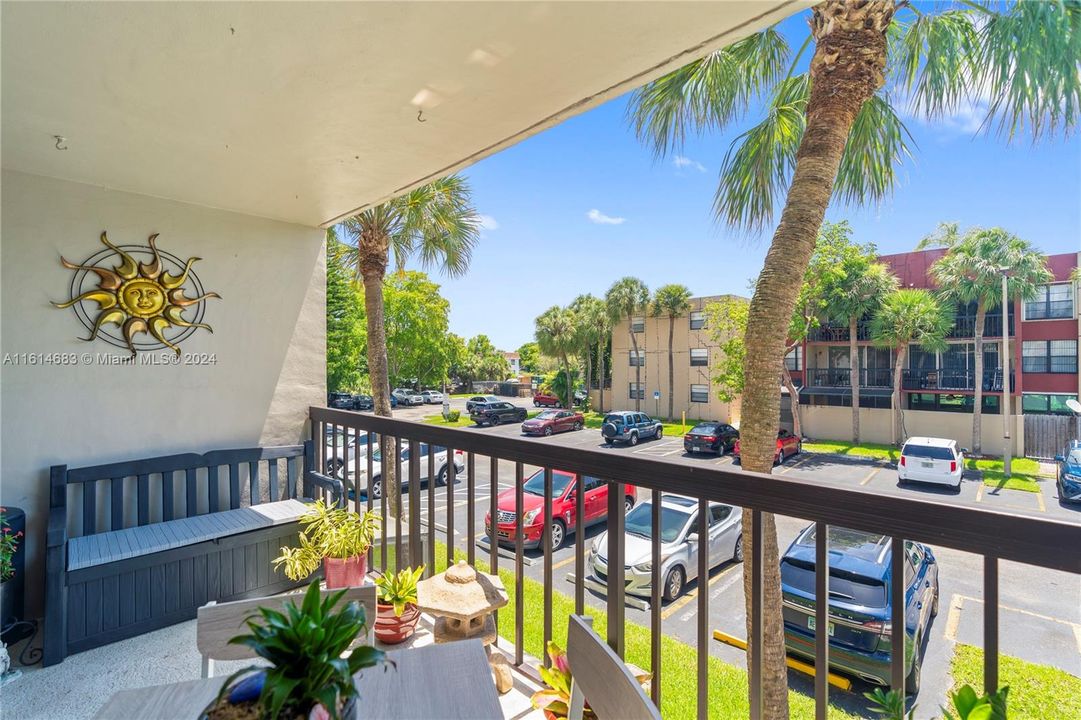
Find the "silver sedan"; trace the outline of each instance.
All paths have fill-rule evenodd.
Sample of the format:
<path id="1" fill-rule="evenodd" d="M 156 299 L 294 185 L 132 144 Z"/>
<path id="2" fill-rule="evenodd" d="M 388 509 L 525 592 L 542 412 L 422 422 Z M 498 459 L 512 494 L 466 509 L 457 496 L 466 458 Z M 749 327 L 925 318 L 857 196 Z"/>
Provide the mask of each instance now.
<path id="1" fill-rule="evenodd" d="M 684 496 L 666 494 L 662 496 L 660 530 L 663 594 L 665 601 L 672 601 L 681 595 L 688 581 L 697 578 L 698 564 L 698 501 Z M 626 515 L 624 544 L 626 593 L 642 597 L 650 597 L 652 593 L 652 501 L 645 501 L 636 506 Z M 709 565 L 711 569 L 731 560 L 742 562 L 743 550 L 740 507 L 710 502 L 708 523 L 709 541 Z M 608 532 L 594 540 L 589 556 L 590 566 L 595 579 L 606 584 L 608 575 Z"/>

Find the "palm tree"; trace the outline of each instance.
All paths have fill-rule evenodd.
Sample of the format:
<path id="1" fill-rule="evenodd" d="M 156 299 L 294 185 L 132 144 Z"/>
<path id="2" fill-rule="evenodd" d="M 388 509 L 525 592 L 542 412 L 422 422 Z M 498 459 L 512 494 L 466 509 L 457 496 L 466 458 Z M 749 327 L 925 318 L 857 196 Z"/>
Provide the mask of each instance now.
<path id="1" fill-rule="evenodd" d="M 943 246 L 948 248 L 947 253 L 932 265 L 931 274 L 946 299 L 959 305 L 976 304 L 974 335 L 974 390 L 972 451 L 978 456 L 981 452 L 984 375 L 983 368 L 984 326 L 987 313 L 1000 306 L 1002 300 L 1001 283 L 1003 272 L 1007 273 L 1007 293 L 1011 299 L 1029 300 L 1034 296 L 1039 286 L 1052 281 L 1053 277 L 1042 254 L 1025 241 L 1000 228 L 985 229 L 975 228 L 961 235 L 956 223 L 942 223 L 937 232 L 924 239 L 918 247 Z M 1003 392 L 1009 392 L 1009 368 L 1002 368 Z"/>
<path id="2" fill-rule="evenodd" d="M 747 469 L 770 472 L 779 414 L 776 369 L 785 349 L 785 334 L 800 288 L 792 279 L 803 277 L 833 192 L 855 205 L 882 200 L 896 184 L 896 166 L 909 152 L 907 132 L 884 91 L 889 70 L 889 90 L 911 98 L 911 111 L 934 120 L 952 112 L 972 97 L 990 97 L 983 130 L 995 128 L 1008 139 L 1026 132 L 1034 139 L 1073 129 L 1081 118 L 1081 74 L 1076 70 L 1081 4 L 1073 0 L 1049 2 L 968 2 L 933 12 L 894 0 L 827 0 L 810 9 L 809 35 L 793 59 L 783 36 L 772 26 L 646 84 L 632 97 L 628 116 L 638 135 L 662 155 L 679 150 L 687 135 L 726 128 L 765 95 L 766 118 L 734 140 L 722 164 L 713 210 L 719 219 L 743 229 L 761 230 L 772 225 L 774 210 L 784 204 L 752 301 L 746 339 L 747 361 L 741 429 L 743 462 Z M 771 720 L 788 717 L 787 682 L 774 518 L 763 516 L 763 668 L 761 710 Z M 807 73 L 796 73 L 800 59 L 810 46 L 814 50 Z M 750 572 L 744 571 L 745 595 L 750 603 Z M 751 662 L 760 648 L 751 647 Z"/>
<path id="3" fill-rule="evenodd" d="M 598 359 L 600 378 L 600 404 L 603 408 L 603 387 L 604 363 L 602 342 L 606 340 L 610 329 L 605 302 L 590 294 L 579 295 L 569 306 L 574 311 L 576 319 L 580 354 L 584 356 L 586 364 L 585 371 L 585 380 L 587 397 L 592 385 L 593 355 L 594 347 L 598 347 Z"/>
<path id="4" fill-rule="evenodd" d="M 893 374 L 893 392 L 891 400 L 894 413 L 893 439 L 899 447 L 906 438 L 903 421 L 901 395 L 901 390 L 904 362 L 910 344 L 915 343 L 927 351 L 937 351 L 946 347 L 945 337 L 953 325 L 951 314 L 930 291 L 919 289 L 903 289 L 894 291 L 885 297 L 872 319 L 871 334 L 874 343 L 879 346 L 892 349 L 895 354 Z"/>
<path id="5" fill-rule="evenodd" d="M 846 323 L 849 328 L 850 377 L 852 409 L 852 428 L 853 442 L 858 444 L 860 440 L 859 410 L 860 406 L 860 367 L 857 343 L 859 322 L 866 316 L 873 314 L 886 296 L 897 288 L 898 281 L 885 264 L 869 261 L 865 254 L 861 253 L 849 259 L 842 268 L 844 282 L 833 288 L 826 300 L 826 312 L 830 319 Z"/>
<path id="6" fill-rule="evenodd" d="M 576 315 L 571 309 L 553 305 L 535 320 L 535 339 L 542 353 L 559 359 L 566 380 L 565 387 L 567 397 L 563 399 L 565 408 L 573 408 L 573 387 L 569 357 L 578 347 L 579 338 Z"/>
<path id="7" fill-rule="evenodd" d="M 668 284 L 657 289 L 651 303 L 651 314 L 655 316 L 667 316 L 669 320 L 668 349 L 668 419 L 674 418 L 674 360 L 673 343 L 676 318 L 689 312 L 691 292 L 686 286 L 679 284 Z"/>
<path id="8" fill-rule="evenodd" d="M 462 276 L 468 268 L 472 250 L 479 238 L 479 218 L 472 204 L 470 186 L 461 176 L 449 176 L 420 187 L 346 220 L 342 224 L 352 266 L 358 279 L 363 283 L 366 309 L 368 362 L 375 414 L 389 417 L 391 413 L 383 297 L 383 281 L 392 256 L 397 270 L 403 271 L 408 260 L 415 257 L 425 268 L 437 268 L 449 276 Z M 396 463 L 387 463 L 383 470 L 389 510 L 396 517 L 400 517 L 400 484 L 396 476 Z M 386 438 L 381 438 L 381 451 L 386 458 L 394 454 Z"/>
<path id="9" fill-rule="evenodd" d="M 646 312 L 649 302 L 649 291 L 645 284 L 639 279 L 632 277 L 624 277 L 613 284 L 606 293 L 605 300 L 608 310 L 608 314 L 613 326 L 626 317 L 628 321 L 628 330 L 632 351 L 635 358 L 635 368 L 636 388 L 641 391 L 641 365 L 637 337 L 633 329 L 633 319 L 637 314 Z M 639 392 L 635 392 L 635 411 L 640 410 L 640 401 Z"/>

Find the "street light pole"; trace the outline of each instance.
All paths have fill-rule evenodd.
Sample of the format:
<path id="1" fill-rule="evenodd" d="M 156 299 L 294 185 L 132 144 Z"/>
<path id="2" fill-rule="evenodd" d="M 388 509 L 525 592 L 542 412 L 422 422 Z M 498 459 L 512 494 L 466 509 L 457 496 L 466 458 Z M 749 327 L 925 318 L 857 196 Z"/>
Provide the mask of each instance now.
<path id="1" fill-rule="evenodd" d="M 1002 393 L 1000 405 L 1003 421 L 1003 453 L 1004 473 L 1007 479 L 1011 476 L 1011 465 L 1012 455 L 1010 426 L 1011 422 L 1011 393 L 1009 369 L 1009 356 L 1008 345 L 1009 337 L 1008 314 L 1008 305 L 1007 270 L 1003 267 L 1002 282 L 1002 331 L 1001 354 L 1002 380 Z"/>

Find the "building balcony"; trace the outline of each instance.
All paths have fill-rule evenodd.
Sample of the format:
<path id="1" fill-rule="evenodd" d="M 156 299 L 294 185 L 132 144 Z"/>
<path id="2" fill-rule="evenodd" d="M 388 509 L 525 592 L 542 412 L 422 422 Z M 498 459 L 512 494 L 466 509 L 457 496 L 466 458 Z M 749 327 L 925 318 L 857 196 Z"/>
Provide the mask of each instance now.
<path id="1" fill-rule="evenodd" d="M 851 387 L 851 370 L 847 368 L 807 368 L 806 387 L 827 387 L 832 388 L 841 387 L 846 388 Z M 892 370 L 888 368 L 860 368 L 859 373 L 860 386 L 869 388 L 873 387 L 886 388 L 892 387 Z"/>
<path id="2" fill-rule="evenodd" d="M 810 331 L 807 338 L 808 342 L 849 342 L 849 325 L 844 325 L 825 323 Z M 954 317 L 954 325 L 946 337 L 953 339 L 964 339 L 973 338 L 975 334 L 975 317 L 971 315 L 959 315 Z M 990 314 L 985 317 L 983 335 L 987 340 L 1002 336 L 1002 321 L 1001 314 Z M 862 321 L 857 324 L 857 341 L 868 341 L 872 340 L 869 321 Z M 1014 315 L 1009 315 L 1009 335 L 1013 337 L 1015 330 Z"/>
<path id="3" fill-rule="evenodd" d="M 975 375 L 973 371 L 940 368 L 927 370 L 904 369 L 902 379 L 902 389 L 912 391 L 974 391 L 976 387 L 975 382 Z M 982 391 L 1001 393 L 1003 389 L 1003 379 L 1001 369 L 996 368 L 982 371 Z M 1010 392 L 1014 392 L 1014 372 L 1011 370 L 1009 379 L 1010 385 Z"/>

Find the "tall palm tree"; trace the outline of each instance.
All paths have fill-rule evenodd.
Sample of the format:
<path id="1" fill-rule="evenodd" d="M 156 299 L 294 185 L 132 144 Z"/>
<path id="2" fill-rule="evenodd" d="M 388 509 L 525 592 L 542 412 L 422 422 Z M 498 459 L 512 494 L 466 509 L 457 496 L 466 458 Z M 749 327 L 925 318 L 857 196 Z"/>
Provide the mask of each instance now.
<path id="1" fill-rule="evenodd" d="M 859 321 L 874 312 L 888 294 L 897 288 L 898 281 L 885 264 L 869 261 L 862 253 L 849 259 L 842 269 L 845 279 L 826 299 L 828 316 L 833 320 L 846 323 L 849 328 L 850 379 L 852 408 L 852 434 L 854 443 L 860 443 L 859 411 L 860 407 L 860 366 L 857 342 Z"/>
<path id="2" fill-rule="evenodd" d="M 655 316 L 667 316 L 669 320 L 668 349 L 668 411 L 667 418 L 674 418 L 674 354 L 673 349 L 674 333 L 676 318 L 689 312 L 691 292 L 686 286 L 679 284 L 667 284 L 656 290 L 650 305 L 651 314 Z"/>
<path id="3" fill-rule="evenodd" d="M 606 340 L 610 326 L 604 301 L 590 294 L 577 296 L 570 306 L 575 313 L 578 334 L 579 352 L 585 359 L 585 380 L 587 396 L 591 388 L 593 375 L 593 352 L 595 347 L 599 348 L 598 362 L 600 373 L 600 401 L 603 408 L 603 386 L 604 362 L 602 341 Z"/>
<path id="4" fill-rule="evenodd" d="M 931 274 L 946 299 L 961 306 L 976 302 L 974 337 L 974 390 L 972 452 L 978 456 L 982 450 L 982 411 L 984 387 L 984 326 L 987 313 L 1000 307 L 1002 299 L 1001 284 L 1003 272 L 1007 273 L 1007 294 L 1012 299 L 1028 300 L 1034 296 L 1039 286 L 1053 280 L 1053 275 L 1047 267 L 1043 254 L 1025 241 L 1000 228 L 983 229 L 973 228 L 962 235 L 956 223 L 943 223 L 937 232 L 922 240 L 919 247 L 942 246 L 948 248 L 947 253 L 932 265 Z M 1009 368 L 1002 368 L 1003 392 L 1009 392 Z"/>
<path id="5" fill-rule="evenodd" d="M 908 436 L 904 429 L 901 396 L 903 367 L 910 344 L 915 343 L 926 351 L 938 351 L 946 346 L 945 338 L 953 324 L 952 315 L 929 290 L 918 289 L 903 289 L 894 291 L 885 297 L 872 319 L 871 335 L 875 345 L 892 349 L 895 354 L 893 374 L 893 392 L 891 400 L 894 414 L 893 440 L 899 447 Z"/>
<path id="6" fill-rule="evenodd" d="M 635 411 L 640 410 L 641 370 L 641 363 L 639 359 L 639 349 L 636 334 L 633 329 L 633 318 L 637 315 L 646 311 L 649 304 L 649 291 L 646 285 L 639 279 L 632 277 L 624 277 L 613 284 L 606 293 L 605 300 L 613 326 L 625 318 L 628 320 L 628 331 L 632 350 L 636 359 L 635 370 L 636 387 L 640 391 L 635 393 Z"/>
<path id="7" fill-rule="evenodd" d="M 392 258 L 398 271 L 403 271 L 408 260 L 415 258 L 426 268 L 437 268 L 450 277 L 461 276 L 467 271 L 472 251 L 479 237 L 479 217 L 472 203 L 470 187 L 465 179 L 455 174 L 420 187 L 346 220 L 342 225 L 353 269 L 364 288 L 367 326 L 368 362 L 375 414 L 389 417 L 391 413 L 383 297 L 383 281 Z M 400 486 L 395 463 L 387 463 L 383 470 L 389 510 L 396 517 L 400 517 Z M 394 453 L 386 438 L 381 438 L 381 451 L 384 457 L 391 457 Z"/>
<path id="8" fill-rule="evenodd" d="M 741 424 L 741 451 L 746 469 L 770 472 L 779 414 L 776 369 L 785 348 L 785 334 L 800 288 L 792 279 L 804 276 L 828 204 L 835 191 L 852 205 L 878 201 L 890 193 L 897 179 L 896 166 L 908 153 L 907 132 L 890 102 L 891 97 L 908 96 L 915 113 L 934 120 L 952 112 L 972 97 L 990 97 L 983 130 L 994 128 L 1008 138 L 1027 133 L 1034 139 L 1075 128 L 1081 116 L 1081 77 L 1076 68 L 1081 6 L 1076 0 L 1045 2 L 968 2 L 934 12 L 892 0 L 827 0 L 810 9 L 810 34 L 792 60 L 785 38 L 772 26 L 651 82 L 635 93 L 628 110 L 635 131 L 661 155 L 678 150 L 688 135 L 726 128 L 765 96 L 766 117 L 734 141 L 723 161 L 713 209 L 719 219 L 738 227 L 761 230 L 772 225 L 774 210 L 784 205 L 752 301 L 746 339 L 747 363 Z M 789 716 L 775 527 L 772 516 L 763 516 L 764 623 L 762 713 L 771 720 Z M 795 72 L 804 53 L 814 47 L 808 72 Z M 744 571 L 745 596 L 750 603 L 750 572 Z M 760 649 L 750 648 L 752 662 Z"/>
<path id="9" fill-rule="evenodd" d="M 566 408 L 573 408 L 573 388 L 569 356 L 579 348 L 579 337 L 576 314 L 571 309 L 553 305 L 535 320 L 535 339 L 542 353 L 546 354 L 559 360 L 566 379 L 564 387 L 568 397 L 562 399 Z"/>

